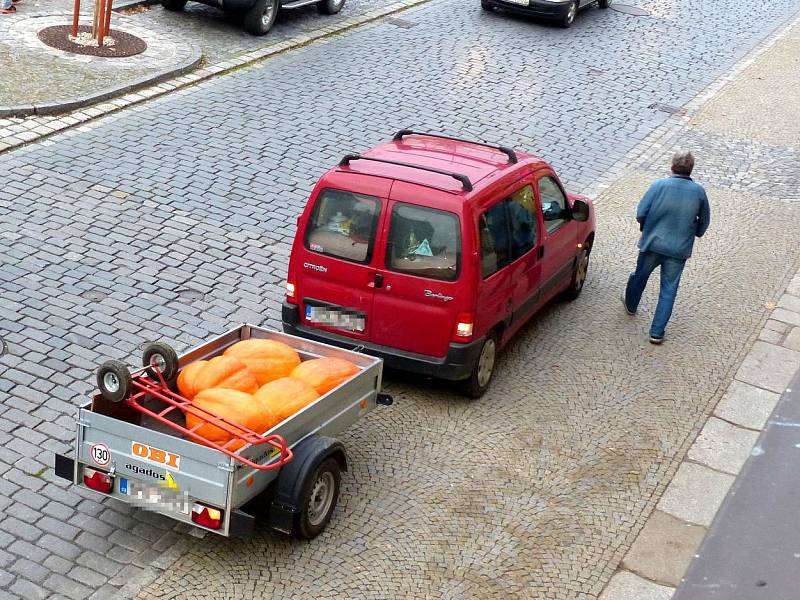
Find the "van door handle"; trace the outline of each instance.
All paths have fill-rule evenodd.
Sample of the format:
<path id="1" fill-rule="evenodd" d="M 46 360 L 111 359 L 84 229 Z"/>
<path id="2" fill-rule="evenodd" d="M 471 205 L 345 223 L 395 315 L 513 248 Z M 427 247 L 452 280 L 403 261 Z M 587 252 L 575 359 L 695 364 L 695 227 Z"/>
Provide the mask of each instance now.
<path id="1" fill-rule="evenodd" d="M 374 276 L 374 286 L 375 288 L 379 288 L 383 287 L 384 282 L 384 278 L 383 274 L 377 272 Z"/>
<path id="2" fill-rule="evenodd" d="M 543 245 L 540 245 L 538 252 L 539 259 L 540 258 L 542 258 L 544 256 L 545 250 Z"/>

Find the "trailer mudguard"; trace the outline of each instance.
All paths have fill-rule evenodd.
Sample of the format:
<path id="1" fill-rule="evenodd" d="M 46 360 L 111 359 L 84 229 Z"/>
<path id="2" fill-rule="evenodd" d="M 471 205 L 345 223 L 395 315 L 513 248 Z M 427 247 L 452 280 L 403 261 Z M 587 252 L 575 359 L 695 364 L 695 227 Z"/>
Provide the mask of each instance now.
<path id="1" fill-rule="evenodd" d="M 280 469 L 280 473 L 274 485 L 269 513 L 269 527 L 288 534 L 293 532 L 295 517 L 301 510 L 302 500 L 306 486 L 312 484 L 309 480 L 318 466 L 329 457 L 333 457 L 338 461 L 342 471 L 347 471 L 347 465 L 345 449 L 341 442 L 331 437 L 314 434 L 293 447 L 294 457 L 292 461 Z"/>

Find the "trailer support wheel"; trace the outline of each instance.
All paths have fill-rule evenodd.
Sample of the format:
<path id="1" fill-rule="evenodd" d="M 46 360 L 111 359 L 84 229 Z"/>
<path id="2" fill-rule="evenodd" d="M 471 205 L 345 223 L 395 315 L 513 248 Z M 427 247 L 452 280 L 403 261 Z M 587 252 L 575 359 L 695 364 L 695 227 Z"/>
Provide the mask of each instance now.
<path id="1" fill-rule="evenodd" d="M 132 386 L 132 380 L 130 372 L 126 365 L 120 361 L 110 360 L 102 364 L 97 372 L 97 382 L 101 395 L 107 400 L 111 402 L 119 402 L 128 397 Z"/>

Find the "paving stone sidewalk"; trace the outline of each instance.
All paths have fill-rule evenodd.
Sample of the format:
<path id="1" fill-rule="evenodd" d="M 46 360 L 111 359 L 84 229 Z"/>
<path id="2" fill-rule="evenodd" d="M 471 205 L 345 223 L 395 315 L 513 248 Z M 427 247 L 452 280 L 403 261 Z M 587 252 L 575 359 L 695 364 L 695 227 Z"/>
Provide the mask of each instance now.
<path id="1" fill-rule="evenodd" d="M 736 477 L 744 465 L 780 397 L 800 367 L 800 269 L 775 296 L 764 303 L 768 316 L 755 342 L 681 464 L 675 476 L 602 596 L 602 600 L 668 600 L 681 581 Z M 710 168 L 705 179 L 760 203 L 775 200 L 788 208 L 800 201 L 797 185 L 800 175 L 796 142 L 800 137 L 800 126 L 792 116 L 800 107 L 800 89 L 787 82 L 787 74 L 795 71 L 800 61 L 800 24 L 795 24 L 768 42 L 758 55 L 705 104 L 697 106 L 688 117 L 688 127 L 665 141 L 667 145 L 694 148 Z M 741 239 L 744 250 L 749 246 L 745 238 Z M 800 223 L 795 215 L 792 222 Z"/>

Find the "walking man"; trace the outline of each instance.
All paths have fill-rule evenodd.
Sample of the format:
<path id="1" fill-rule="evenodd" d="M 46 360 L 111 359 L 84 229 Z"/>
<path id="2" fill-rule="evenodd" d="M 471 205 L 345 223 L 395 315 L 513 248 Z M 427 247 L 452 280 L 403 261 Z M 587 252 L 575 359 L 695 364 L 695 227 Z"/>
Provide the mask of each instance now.
<path id="1" fill-rule="evenodd" d="M 690 178 L 694 165 L 694 157 L 689 151 L 682 151 L 674 154 L 671 165 L 672 176 L 658 180 L 651 185 L 639 203 L 636 217 L 642 233 L 639 243 L 639 253 L 635 272 L 630 275 L 622 300 L 629 315 L 635 314 L 651 273 L 660 265 L 660 290 L 658 302 L 650 329 L 649 341 L 654 344 L 662 344 L 666 326 L 670 318 L 685 262 L 691 255 L 695 237 L 702 237 L 710 224 L 710 209 L 705 190 Z"/>

